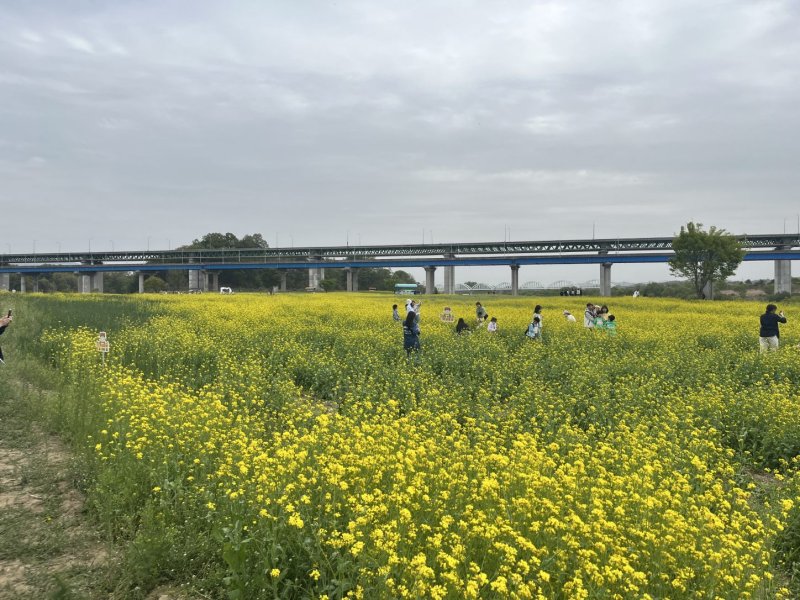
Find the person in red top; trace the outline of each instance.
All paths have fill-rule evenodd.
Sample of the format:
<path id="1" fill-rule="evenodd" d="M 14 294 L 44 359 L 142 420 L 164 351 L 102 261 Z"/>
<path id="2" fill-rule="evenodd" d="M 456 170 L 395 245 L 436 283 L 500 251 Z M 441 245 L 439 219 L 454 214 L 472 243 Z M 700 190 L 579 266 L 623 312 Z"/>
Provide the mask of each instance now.
<path id="1" fill-rule="evenodd" d="M 759 338 L 760 352 L 765 352 L 769 350 L 777 350 L 779 346 L 779 323 L 788 323 L 783 311 L 776 314 L 777 306 L 769 303 L 766 307 L 766 312 L 760 318 L 760 327 Z"/>

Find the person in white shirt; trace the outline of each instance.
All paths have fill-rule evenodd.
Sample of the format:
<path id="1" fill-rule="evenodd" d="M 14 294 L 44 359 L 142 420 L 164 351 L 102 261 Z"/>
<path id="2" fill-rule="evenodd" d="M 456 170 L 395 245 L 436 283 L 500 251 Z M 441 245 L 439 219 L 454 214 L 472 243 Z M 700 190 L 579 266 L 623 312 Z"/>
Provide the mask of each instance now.
<path id="1" fill-rule="evenodd" d="M 595 319 L 597 315 L 595 307 L 592 303 L 587 303 L 586 308 L 584 314 L 584 327 L 589 328 L 594 328 L 595 323 Z"/>
<path id="2" fill-rule="evenodd" d="M 574 323 L 576 322 L 576 318 L 568 311 L 564 309 L 563 314 L 567 322 Z"/>
<path id="3" fill-rule="evenodd" d="M 542 307 L 541 305 L 536 305 L 534 309 L 534 312 L 532 316 L 532 321 L 534 317 L 539 317 L 539 324 L 540 330 L 543 326 L 543 322 Z"/>
<path id="4" fill-rule="evenodd" d="M 487 326 L 487 330 L 491 333 L 495 333 L 497 330 L 497 318 L 493 316 Z"/>

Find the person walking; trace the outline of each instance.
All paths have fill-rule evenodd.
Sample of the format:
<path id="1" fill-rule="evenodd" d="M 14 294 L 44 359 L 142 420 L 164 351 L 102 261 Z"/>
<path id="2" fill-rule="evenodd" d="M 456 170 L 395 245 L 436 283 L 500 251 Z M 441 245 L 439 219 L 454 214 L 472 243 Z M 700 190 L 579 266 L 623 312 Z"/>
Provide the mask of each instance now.
<path id="1" fill-rule="evenodd" d="M 418 351 L 420 348 L 420 329 L 417 320 L 417 315 L 413 310 L 408 312 L 405 320 L 403 324 L 404 348 L 408 356 L 410 357 L 412 351 Z"/>
<path id="2" fill-rule="evenodd" d="M 779 323 L 788 323 L 783 311 L 776 313 L 778 307 L 773 304 L 768 304 L 764 313 L 760 318 L 759 344 L 761 354 L 770 350 L 777 350 L 779 346 Z"/>

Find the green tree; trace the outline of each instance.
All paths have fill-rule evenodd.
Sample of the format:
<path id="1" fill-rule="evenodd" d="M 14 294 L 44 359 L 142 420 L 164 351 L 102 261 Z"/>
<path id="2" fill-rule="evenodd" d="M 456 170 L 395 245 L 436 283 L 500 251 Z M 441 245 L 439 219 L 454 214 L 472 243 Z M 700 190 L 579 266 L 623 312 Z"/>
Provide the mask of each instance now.
<path id="1" fill-rule="evenodd" d="M 734 273 L 744 257 L 744 253 L 738 240 L 724 230 L 711 226 L 708 231 L 704 231 L 700 223 L 689 222 L 686 226 L 682 226 L 680 234 L 674 238 L 672 243 L 674 255 L 669 261 L 670 270 L 673 275 L 687 278 L 693 286 L 697 298 L 705 298 L 704 289 L 707 285 L 717 281 L 723 281 Z"/>
<path id="2" fill-rule="evenodd" d="M 166 290 L 166 282 L 158 276 L 149 276 L 144 282 L 144 288 L 145 292 L 150 293 L 157 293 Z"/>
<path id="3" fill-rule="evenodd" d="M 341 284 L 338 278 L 324 278 L 320 283 L 320 287 L 327 292 L 329 291 L 333 291 L 342 289 Z"/>

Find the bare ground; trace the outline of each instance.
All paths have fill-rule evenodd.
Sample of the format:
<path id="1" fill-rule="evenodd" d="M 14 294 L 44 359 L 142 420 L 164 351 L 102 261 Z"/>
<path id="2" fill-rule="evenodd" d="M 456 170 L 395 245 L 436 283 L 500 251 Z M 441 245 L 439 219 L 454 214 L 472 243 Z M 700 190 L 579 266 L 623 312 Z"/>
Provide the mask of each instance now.
<path id="1" fill-rule="evenodd" d="M 32 426 L 21 429 L 13 416 L 5 409 L 0 416 L 0 526 L 0 598 L 80 598 L 107 597 L 108 574 L 114 570 L 115 553 L 84 514 L 84 497 L 70 482 L 70 455 L 58 439 L 47 435 Z"/>

